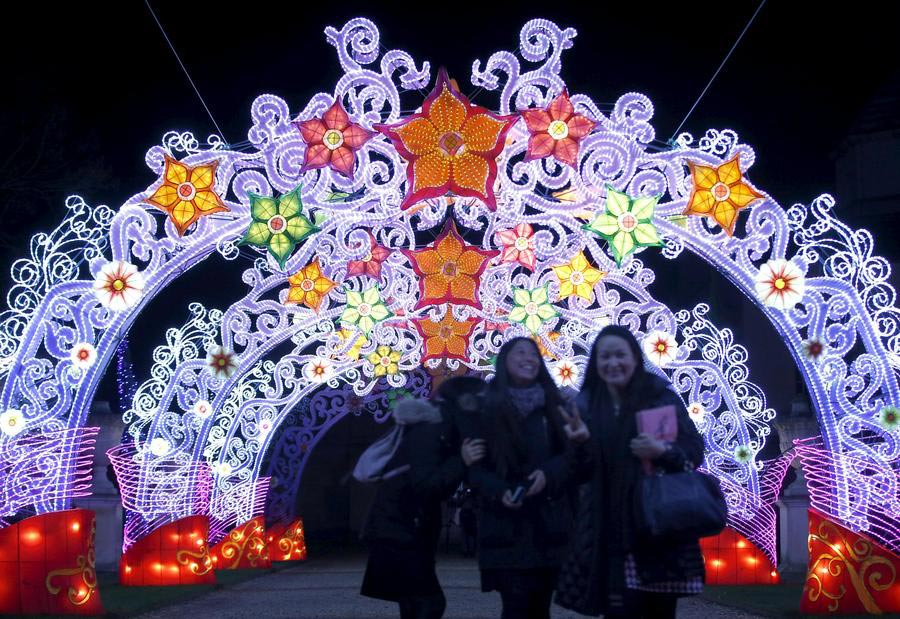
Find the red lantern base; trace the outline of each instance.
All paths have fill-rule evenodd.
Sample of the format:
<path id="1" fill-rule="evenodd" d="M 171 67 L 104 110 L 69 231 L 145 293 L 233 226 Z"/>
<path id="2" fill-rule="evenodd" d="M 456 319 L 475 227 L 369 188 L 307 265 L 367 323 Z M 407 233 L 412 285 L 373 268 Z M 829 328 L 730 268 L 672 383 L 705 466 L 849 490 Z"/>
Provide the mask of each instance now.
<path id="1" fill-rule="evenodd" d="M 39 614 L 96 615 L 104 613 L 98 589 L 95 568 L 95 514 L 92 510 L 77 509 L 43 514 L 29 518 L 0 530 L 0 574 L 0 614 Z"/>
<path id="2" fill-rule="evenodd" d="M 207 516 L 196 515 L 187 517 L 157 529 L 131 546 L 121 559 L 120 568 L 120 583 L 125 586 L 157 586 L 211 584 L 215 584 L 215 577 L 206 540 L 208 535 L 209 521 Z"/>
<path id="3" fill-rule="evenodd" d="M 235 528 L 221 541 L 210 550 L 214 569 L 221 570 L 226 570 L 252 568 L 271 568 L 271 563 L 266 542 L 264 516 L 258 516 Z"/>
<path id="4" fill-rule="evenodd" d="M 878 614 L 900 611 L 900 557 L 859 534 L 849 530 L 816 510 L 809 509 L 809 567 L 800 607 L 801 613 L 816 614 Z"/>
<path id="5" fill-rule="evenodd" d="M 307 559 L 307 551 L 305 543 L 302 519 L 298 519 L 288 524 L 280 523 L 270 528 L 268 532 L 269 555 L 272 561 L 301 561 Z"/>
<path id="6" fill-rule="evenodd" d="M 701 549 L 704 555 L 706 571 L 706 583 L 710 585 L 748 585 L 758 584 L 763 585 L 776 584 L 780 582 L 779 574 L 767 556 L 754 544 L 734 529 L 728 527 L 718 535 L 701 539 Z"/>

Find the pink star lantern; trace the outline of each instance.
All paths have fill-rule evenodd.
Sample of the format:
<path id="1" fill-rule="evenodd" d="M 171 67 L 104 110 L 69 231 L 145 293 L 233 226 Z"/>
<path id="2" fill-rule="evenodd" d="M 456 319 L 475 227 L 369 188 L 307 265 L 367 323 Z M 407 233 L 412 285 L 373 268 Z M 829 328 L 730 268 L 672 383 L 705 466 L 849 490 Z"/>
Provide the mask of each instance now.
<path id="1" fill-rule="evenodd" d="M 516 262 L 534 272 L 536 261 L 533 238 L 534 232 L 530 224 L 524 223 L 518 225 L 513 229 L 504 230 L 497 233 L 497 238 L 503 247 L 499 262 L 509 263 Z"/>
<path id="2" fill-rule="evenodd" d="M 362 260 L 352 260 L 348 262 L 347 273 L 347 277 L 360 276 L 367 276 L 377 280 L 381 279 L 381 268 L 383 263 L 391 254 L 390 250 L 378 244 L 375 238 L 370 231 L 369 235 L 370 241 L 370 251 Z"/>
<path id="3" fill-rule="evenodd" d="M 565 89 L 550 105 L 546 110 L 532 109 L 523 111 L 522 115 L 531 134 L 526 155 L 526 161 L 545 158 L 551 155 L 559 161 L 572 167 L 577 167 L 577 159 L 581 140 L 595 127 L 596 123 L 585 116 L 576 113 Z"/>
<path id="4" fill-rule="evenodd" d="M 366 141 L 372 138 L 375 134 L 351 122 L 340 101 L 336 101 L 321 117 L 303 121 L 296 121 L 292 123 L 298 128 L 307 146 L 301 173 L 311 169 L 330 167 L 346 177 L 353 178 L 356 153 Z"/>

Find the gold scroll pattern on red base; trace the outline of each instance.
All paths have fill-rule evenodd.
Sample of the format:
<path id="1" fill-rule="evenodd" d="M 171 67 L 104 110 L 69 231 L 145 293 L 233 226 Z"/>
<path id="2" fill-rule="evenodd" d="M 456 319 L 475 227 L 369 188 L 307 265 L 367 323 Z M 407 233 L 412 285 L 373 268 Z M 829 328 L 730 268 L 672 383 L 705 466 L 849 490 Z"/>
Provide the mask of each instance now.
<path id="1" fill-rule="evenodd" d="M 181 550 L 177 552 L 176 557 L 177 562 L 182 565 L 188 566 L 192 573 L 199 576 L 209 573 L 213 568 L 212 562 L 207 544 L 203 542 L 198 551 Z"/>
<path id="2" fill-rule="evenodd" d="M 261 518 L 254 518 L 237 528 L 231 531 L 226 539 L 216 545 L 217 555 L 221 560 L 221 564 L 216 565 L 216 569 L 236 569 L 243 562 L 252 567 L 257 567 L 262 563 L 268 563 L 269 559 L 267 543 L 264 538 L 265 528 Z"/>
<path id="3" fill-rule="evenodd" d="M 810 532 L 809 541 L 810 563 L 801 606 L 802 612 L 855 613 L 881 614 L 894 609 L 900 594 L 900 586 L 897 582 L 897 569 L 898 559 L 865 538 L 827 519 L 817 512 L 810 510 Z"/>
<path id="4" fill-rule="evenodd" d="M 70 603 L 76 606 L 82 606 L 90 600 L 97 587 L 97 580 L 95 568 L 95 553 L 96 521 L 92 519 L 92 526 L 86 555 L 79 555 L 76 559 L 76 566 L 71 568 L 63 568 L 50 571 L 46 576 L 45 583 L 48 592 L 52 595 L 58 595 L 64 585 L 56 585 L 53 581 L 57 578 L 63 578 L 80 575 L 82 584 L 77 583 L 77 581 L 69 581 L 67 596 Z"/>

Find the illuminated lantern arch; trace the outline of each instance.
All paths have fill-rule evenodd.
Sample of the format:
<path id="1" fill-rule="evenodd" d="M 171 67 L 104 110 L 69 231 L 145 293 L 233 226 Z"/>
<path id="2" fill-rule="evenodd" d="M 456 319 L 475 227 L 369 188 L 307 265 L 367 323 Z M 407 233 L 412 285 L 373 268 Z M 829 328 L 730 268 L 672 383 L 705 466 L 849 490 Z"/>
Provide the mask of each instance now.
<path id="1" fill-rule="evenodd" d="M 195 307 L 198 349 L 172 366 L 156 392 L 139 391 L 128 419 L 151 447 L 155 437 L 161 459 L 180 443 L 189 444 L 193 460 L 211 445 L 227 454 L 241 424 L 221 425 L 210 415 L 188 437 L 170 431 L 187 406 L 195 417 L 232 408 L 236 415 L 272 408 L 288 382 L 324 376 L 327 363 L 307 372 L 311 345 L 327 335 L 315 356 L 336 356 L 337 371 L 347 371 L 357 393 L 371 389 L 376 368 L 339 359 L 356 346 L 358 329 L 368 337 L 364 355 L 406 341 L 399 366 L 409 370 L 422 347 L 452 357 L 465 335 L 467 363 L 480 369 L 507 334 L 537 332 L 550 352 L 582 363 L 590 333 L 576 325 L 605 315 L 617 321 L 610 299 L 590 301 L 606 284 L 582 287 L 591 274 L 576 257 L 583 250 L 590 267 L 613 274 L 642 272 L 633 252 L 644 246 L 674 260 L 685 248 L 706 260 L 759 305 L 787 343 L 810 389 L 828 453 L 852 454 L 877 473 L 878 485 L 835 460 L 830 515 L 860 531 L 869 531 L 872 518 L 899 513 L 896 473 L 900 442 L 883 409 L 900 401 L 896 372 L 900 350 L 900 324 L 886 261 L 873 255 L 871 234 L 847 228 L 832 216 L 829 196 L 785 211 L 744 179 L 755 154 L 730 131 L 711 131 L 698 141 L 683 133 L 672 150 L 651 153 L 653 107 L 646 97 L 632 93 L 621 97 L 607 116 L 583 93 L 560 98 L 566 87 L 560 76 L 562 51 L 571 46 L 576 32 L 539 19 L 527 23 L 519 36 L 522 59 L 538 67 L 525 71 L 516 55 L 503 51 L 473 65 L 472 83 L 488 91 L 499 91 L 500 115 L 540 108 L 548 115 L 512 125 L 497 161 L 497 183 L 479 193 L 496 197 L 497 212 L 491 215 L 477 199 L 436 198 L 399 210 L 408 192 L 404 161 L 388 139 L 332 135 L 320 145 L 351 143 L 354 168 L 326 156 L 302 173 L 307 145 L 294 123 L 324 116 L 339 98 L 351 121 L 365 129 L 401 122 L 400 91 L 428 87 L 431 71 L 426 62 L 419 69 L 408 54 L 393 49 L 380 57 L 379 71 L 365 67 L 379 60 L 378 31 L 370 21 L 358 19 L 325 31 L 345 71 L 333 94 L 319 93 L 295 116 L 278 96 L 263 95 L 252 104 L 251 153 L 235 152 L 213 139 L 202 149 L 189 134 L 171 134 L 146 157 L 159 179 L 113 214 L 106 206 L 92 209 L 73 198 L 70 215 L 46 241 L 33 242 L 32 261 L 19 265 L 0 337 L 3 415 L 30 433 L 81 427 L 100 378 L 116 346 L 145 303 L 182 272 L 215 251 L 233 260 L 239 240 L 262 247 L 274 257 L 244 275 L 252 293 L 219 317 Z M 398 252 L 384 260 L 379 289 L 370 276 L 349 276 L 343 264 L 369 259 L 371 227 L 389 249 L 417 249 L 416 233 L 444 223 L 451 214 L 470 243 L 503 253 L 479 277 L 480 308 L 455 305 L 454 320 L 422 331 L 424 315 L 438 319 L 447 314 L 444 307 L 424 307 L 413 316 L 414 279 L 401 277 L 409 264 Z M 342 284 L 319 310 L 285 310 L 275 296 L 287 277 L 310 265 L 313 244 L 331 279 Z M 0 518 L 28 505 L 46 505 L 42 498 L 4 486 Z M 711 466 L 720 451 L 751 465 L 761 442 L 741 452 L 728 435 L 713 440 Z M 297 335 L 296 350 L 273 365 L 263 358 L 290 335 Z M 676 333 L 670 311 L 658 324 L 622 321 L 637 330 Z M 266 399 L 241 395 L 254 367 L 264 368 L 255 385 Z M 296 211 L 279 211 L 299 185 L 303 223 Z M 0 432 L 0 454 L 15 451 L 16 433 Z M 547 157 L 547 140 L 573 139 Z M 346 342 L 337 341 L 335 321 L 351 330 Z M 205 354 L 209 352 L 220 376 L 206 375 Z M 393 315 L 376 317 L 371 305 L 383 304 Z M 748 473 L 742 481 L 753 496 L 760 493 Z M 258 461 L 237 446 L 234 454 L 245 462 Z M 573 121 L 566 107 L 590 122 Z M 676 386 L 690 385 L 676 370 Z M 462 127 L 461 140 L 476 140 Z M 740 416 L 734 431 L 747 431 Z M 88 278 L 78 267 L 88 260 Z M 445 267 L 448 256 L 434 248 Z M 444 271 L 452 278 L 465 268 Z M 479 319 L 474 331 L 464 324 Z"/>
<path id="2" fill-rule="evenodd" d="M 351 382 L 356 396 L 365 395 L 377 386 L 404 387 L 407 379 L 398 373 L 386 375 L 387 384 L 378 384 L 372 357 L 385 344 L 403 353 L 396 372 L 413 370 L 420 365 L 422 346 L 402 320 L 387 321 L 359 350 L 353 350 L 348 340 L 337 337 L 332 327 L 341 309 L 304 313 L 306 320 L 288 320 L 294 309 L 275 302 L 259 302 L 255 291 L 222 314 L 192 305 L 192 316 L 182 329 L 167 336 L 172 343 L 156 349 L 153 358 L 165 360 L 154 367 L 150 379 L 136 391 L 133 408 L 126 413 L 131 435 L 147 444 L 164 440 L 173 455 L 181 453 L 209 461 L 218 481 L 212 492 L 239 492 L 238 487 L 256 483 L 269 438 L 290 411 L 326 379 L 337 388 L 338 379 Z M 654 276 L 635 259 L 628 270 L 610 273 L 596 292 L 611 304 L 586 322 L 573 314 L 566 327 L 580 350 L 586 350 L 603 320 L 632 325 L 636 329 L 674 334 L 681 346 L 671 352 L 674 382 L 686 401 L 698 408 L 695 418 L 708 437 L 707 464 L 716 474 L 731 480 L 733 512 L 743 520 L 752 520 L 758 507 L 752 499 L 760 493 L 754 461 L 775 411 L 766 408 L 762 390 L 747 381 L 746 350 L 734 344 L 731 333 L 718 329 L 705 318 L 706 305 L 675 315 L 651 297 L 646 288 Z M 236 373 L 221 381 L 213 377 L 202 352 L 215 340 L 225 343 L 257 341 L 265 345 L 239 350 Z M 586 358 L 568 353 L 571 357 L 550 364 L 556 372 L 565 364 L 576 376 L 558 380 L 576 384 Z M 291 337 L 295 351 L 274 362 L 261 359 Z M 494 355 L 507 336 L 484 338 L 483 356 Z M 259 265 L 245 272 L 244 280 L 257 282 L 266 291 Z M 414 275 L 394 270 L 400 288 L 410 290 Z M 317 363 L 330 368 L 319 382 L 308 369 Z M 544 338 L 552 351 L 561 335 Z M 308 437 L 309 449 L 318 439 L 318 434 Z M 403 302 L 410 307 L 416 300 L 410 295 Z M 148 463 L 148 476 L 156 469 Z M 215 325 L 222 325 L 221 335 L 216 332 Z M 747 453 L 736 457 L 739 448 Z M 479 368 L 490 369 L 485 361 Z"/>

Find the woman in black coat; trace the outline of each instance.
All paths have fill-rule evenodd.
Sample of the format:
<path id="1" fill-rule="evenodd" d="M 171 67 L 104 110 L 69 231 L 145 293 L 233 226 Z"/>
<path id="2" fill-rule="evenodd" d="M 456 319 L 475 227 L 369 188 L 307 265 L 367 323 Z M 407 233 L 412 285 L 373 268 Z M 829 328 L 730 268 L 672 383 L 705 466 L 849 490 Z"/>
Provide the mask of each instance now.
<path id="1" fill-rule="evenodd" d="M 499 591 L 503 605 L 502 619 L 549 619 L 549 609 L 559 567 L 564 557 L 572 524 L 571 498 L 568 491 L 569 463 L 566 452 L 570 450 L 559 410 L 562 399 L 542 360 L 536 344 L 528 338 L 513 338 L 502 347 L 497 358 L 495 379 L 488 384 L 482 415 L 487 456 L 469 470 L 469 481 L 481 497 L 481 519 L 479 523 L 479 561 L 483 591 Z"/>
<path id="2" fill-rule="evenodd" d="M 401 619 L 440 619 L 447 604 L 435 572 L 435 556 L 441 529 L 441 501 L 454 492 L 463 480 L 466 470 L 460 453 L 459 424 L 465 426 L 478 407 L 474 403 L 484 389 L 484 381 L 473 377 L 458 377 L 446 381 L 435 396 L 436 408 L 424 400 L 410 399 L 399 401 L 393 414 L 399 429 L 399 438 L 393 454 L 384 466 L 366 476 L 361 474 L 356 476 L 378 481 L 379 485 L 364 526 L 362 537 L 369 547 L 370 552 L 361 592 L 365 596 L 399 602 Z"/>
<path id="3" fill-rule="evenodd" d="M 698 467 L 703 459 L 703 442 L 679 397 L 669 389 L 669 382 L 645 371 L 642 351 L 631 331 L 619 326 L 608 326 L 601 331 L 593 345 L 582 389 L 576 401 L 578 412 L 568 419 L 570 426 L 580 426 L 574 436 L 580 444 L 575 465 L 579 477 L 588 481 L 581 491 L 572 553 L 562 569 L 556 601 L 559 605 L 593 616 L 665 619 L 674 616 L 678 596 L 700 593 L 705 567 L 697 539 L 670 542 L 636 536 L 634 522 L 634 495 L 643 472 L 641 459 L 649 459 L 656 466 L 672 472 L 684 470 L 685 465 Z M 636 411 L 668 405 L 675 406 L 679 436 L 672 444 L 637 433 Z"/>

